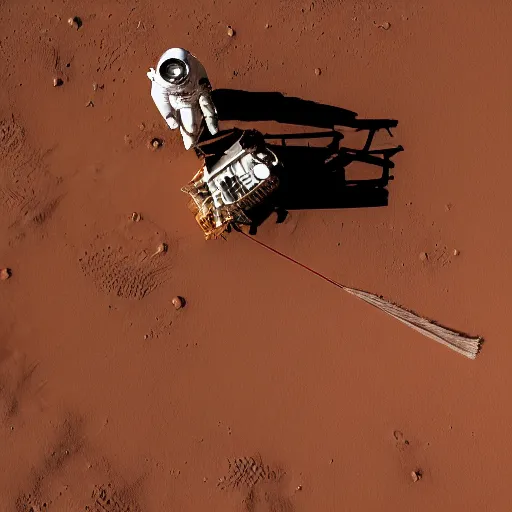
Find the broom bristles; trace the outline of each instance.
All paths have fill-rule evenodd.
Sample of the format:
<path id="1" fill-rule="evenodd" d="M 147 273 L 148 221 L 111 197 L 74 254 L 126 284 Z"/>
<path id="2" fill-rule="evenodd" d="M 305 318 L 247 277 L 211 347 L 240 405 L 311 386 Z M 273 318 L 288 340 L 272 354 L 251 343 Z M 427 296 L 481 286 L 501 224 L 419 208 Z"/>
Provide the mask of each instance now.
<path id="1" fill-rule="evenodd" d="M 413 329 L 462 355 L 466 356 L 470 359 L 475 359 L 480 350 L 483 339 L 480 337 L 471 337 L 441 326 L 397 305 L 387 301 L 373 294 L 341 285 L 337 283 L 342 289 L 390 315 Z"/>

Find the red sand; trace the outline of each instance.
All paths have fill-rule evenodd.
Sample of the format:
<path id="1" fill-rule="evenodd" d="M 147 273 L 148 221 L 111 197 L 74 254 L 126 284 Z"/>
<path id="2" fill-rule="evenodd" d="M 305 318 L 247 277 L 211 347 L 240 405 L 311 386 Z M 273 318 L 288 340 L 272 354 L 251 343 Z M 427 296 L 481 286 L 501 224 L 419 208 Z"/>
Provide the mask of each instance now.
<path id="1" fill-rule="evenodd" d="M 507 326 L 511 286 L 510 188 L 512 183 L 506 145 L 510 123 L 510 59 L 512 3 L 504 1 L 428 1 L 203 2 L 84 2 L 4 0 L 0 5 L 0 46 L 4 83 L 1 92 L 0 199 L 0 266 L 13 268 L 12 278 L 0 283 L 0 511 L 45 511 L 355 511 L 510 510 L 511 499 L 505 485 L 510 475 L 512 404 L 510 400 L 512 347 Z M 226 241 L 204 242 L 180 190 L 198 168 L 194 153 L 185 153 L 178 133 L 167 131 L 150 98 L 146 72 L 168 46 L 184 46 L 202 59 L 215 87 L 283 93 L 357 111 L 361 117 L 399 119 L 394 141 L 406 147 L 396 161 L 388 208 L 292 212 L 284 224 L 266 221 L 257 238 L 339 281 L 383 295 L 454 328 L 486 337 L 483 353 L 472 363 L 234 233 Z M 243 485 L 220 488 L 219 478 L 237 476 L 227 459 L 253 457 L 238 477 L 260 479 L 249 496 Z M 162 240 L 170 244 L 168 253 L 145 264 L 142 251 L 152 252 Z M 166 141 L 161 151 L 149 152 L 145 142 L 156 135 Z M 177 294 L 187 298 L 187 308 L 175 312 L 170 300 Z M 84 21 L 79 31 L 68 26 L 67 18 L 77 15 Z M 135 225 L 128 220 L 133 211 L 142 212 L 143 220 Z M 413 470 L 422 470 L 422 480 L 412 483 Z M 52 87 L 55 75 L 65 80 L 61 87 Z M 237 31 L 232 39 L 226 35 L 227 24 Z M 275 124 L 265 123 L 256 127 L 275 131 Z M 385 133 L 376 142 L 390 143 Z"/>

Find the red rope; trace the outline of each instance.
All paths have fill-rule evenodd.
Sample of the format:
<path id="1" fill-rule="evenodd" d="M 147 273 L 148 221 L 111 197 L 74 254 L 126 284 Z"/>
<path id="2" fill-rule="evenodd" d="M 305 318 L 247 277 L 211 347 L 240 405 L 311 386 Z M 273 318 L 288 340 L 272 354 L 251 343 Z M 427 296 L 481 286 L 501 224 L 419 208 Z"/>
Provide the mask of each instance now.
<path id="1" fill-rule="evenodd" d="M 315 270 L 296 260 L 279 251 L 256 239 L 240 230 L 238 230 L 239 233 L 261 246 L 270 251 L 295 264 L 310 272 L 328 282 L 342 289 L 346 289 L 343 285 L 337 282 Z"/>

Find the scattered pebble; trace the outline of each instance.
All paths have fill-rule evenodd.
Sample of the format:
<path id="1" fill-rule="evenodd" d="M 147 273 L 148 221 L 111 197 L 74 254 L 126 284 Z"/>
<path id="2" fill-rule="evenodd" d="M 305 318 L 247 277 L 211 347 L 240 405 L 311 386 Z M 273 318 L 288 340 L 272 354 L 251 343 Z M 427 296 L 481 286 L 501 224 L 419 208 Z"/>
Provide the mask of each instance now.
<path id="1" fill-rule="evenodd" d="M 163 145 L 163 141 L 161 139 L 157 138 L 152 138 L 148 143 L 148 147 L 153 150 L 157 150 L 158 149 Z"/>
<path id="2" fill-rule="evenodd" d="M 176 296 L 171 301 L 175 309 L 178 310 L 184 307 L 185 303 L 185 301 L 182 297 L 178 296 Z"/>
<path id="3" fill-rule="evenodd" d="M 415 470 L 417 471 L 412 471 L 411 474 L 412 481 L 415 482 L 419 481 L 422 477 L 422 474 L 420 470 Z"/>
<path id="4" fill-rule="evenodd" d="M 428 259 L 428 254 L 425 252 L 421 252 L 419 256 L 419 259 L 422 261 L 427 261 Z"/>
<path id="5" fill-rule="evenodd" d="M 392 26 L 391 25 L 389 22 L 385 22 L 378 26 L 378 27 L 384 30 L 390 30 L 388 29 Z"/>
<path id="6" fill-rule="evenodd" d="M 131 216 L 131 220 L 134 222 L 140 222 L 138 221 L 142 220 L 142 216 L 138 213 L 137 212 L 133 212 Z"/>
<path id="7" fill-rule="evenodd" d="M 227 26 L 227 34 L 229 37 L 233 37 L 235 35 L 235 31 L 234 30 L 231 26 Z"/>
<path id="8" fill-rule="evenodd" d="M 152 256 L 157 256 L 155 255 L 166 253 L 168 249 L 168 245 L 166 243 L 162 243 L 158 245 L 157 248 L 155 252 Z"/>
<path id="9" fill-rule="evenodd" d="M 3 281 L 4 281 L 8 279 L 12 276 L 12 273 L 11 269 L 7 268 L 4 268 L 0 269 L 0 280 Z"/>
<path id="10" fill-rule="evenodd" d="M 94 104 L 92 100 L 89 100 L 86 104 L 85 106 L 88 107 L 94 107 Z"/>
<path id="11" fill-rule="evenodd" d="M 316 76 L 320 76 L 321 74 L 321 69 L 319 68 L 315 68 L 314 72 Z"/>
<path id="12" fill-rule="evenodd" d="M 62 85 L 63 85 L 63 80 L 61 78 L 55 77 L 53 80 L 53 85 L 54 87 L 58 87 Z"/>
<path id="13" fill-rule="evenodd" d="M 68 23 L 70 27 L 74 28 L 77 30 L 82 26 L 82 22 L 80 18 L 77 16 L 73 17 L 71 17 L 68 19 Z"/>
<path id="14" fill-rule="evenodd" d="M 460 251 L 456 249 L 453 250 L 453 255 L 456 256 L 458 256 L 460 253 Z"/>
<path id="15" fill-rule="evenodd" d="M 407 440 L 402 432 L 398 430 L 393 431 L 393 435 L 396 441 L 400 444 L 402 444 L 409 445 L 409 441 Z"/>

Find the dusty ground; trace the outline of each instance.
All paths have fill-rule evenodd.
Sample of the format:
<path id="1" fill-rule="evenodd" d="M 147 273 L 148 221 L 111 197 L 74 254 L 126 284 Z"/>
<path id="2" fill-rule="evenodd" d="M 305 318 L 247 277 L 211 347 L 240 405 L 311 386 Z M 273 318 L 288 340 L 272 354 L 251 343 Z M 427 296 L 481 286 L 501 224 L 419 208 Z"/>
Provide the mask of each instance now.
<path id="1" fill-rule="evenodd" d="M 504 1 L 272 1 L 105 2 L 4 0 L 0 2 L 0 54 L 4 78 L 0 98 L 0 265 L 12 268 L 12 278 L 0 283 L 0 511 L 211 511 L 510 510 L 511 500 L 507 487 L 512 453 L 511 346 L 508 325 L 511 281 L 510 174 L 507 146 L 510 124 L 512 3 Z M 169 46 L 186 46 L 204 61 L 215 88 L 272 91 L 357 111 L 361 117 L 398 119 L 392 143 L 401 143 L 387 208 L 293 211 L 283 225 L 270 220 L 260 228 L 257 238 L 341 282 L 384 295 L 452 327 L 483 336 L 488 340 L 477 361 L 468 361 L 234 233 L 226 241 L 204 242 L 179 188 L 198 170 L 195 154 L 184 152 L 178 134 L 166 131 L 150 98 L 146 71 Z M 160 258 L 142 259 L 164 240 L 170 251 Z M 178 293 L 189 300 L 186 308 L 176 313 L 169 300 Z M 149 152 L 145 141 L 154 136 L 165 137 L 163 149 Z M 77 15 L 84 23 L 78 31 L 67 26 L 68 17 Z M 132 211 L 142 212 L 143 222 L 129 222 Z M 424 478 L 413 484 L 412 470 L 421 470 Z M 51 85 L 55 75 L 64 79 L 61 88 Z M 237 31 L 232 39 L 226 35 L 227 24 Z M 261 129 L 276 130 L 275 124 L 265 123 Z M 390 144 L 386 133 L 376 142 Z"/>

